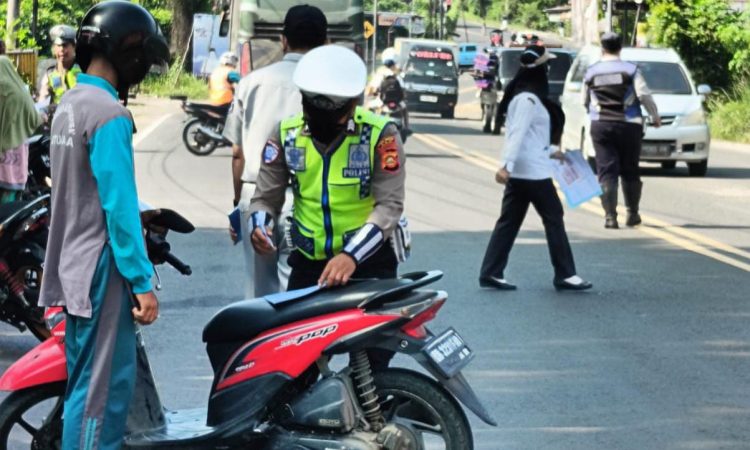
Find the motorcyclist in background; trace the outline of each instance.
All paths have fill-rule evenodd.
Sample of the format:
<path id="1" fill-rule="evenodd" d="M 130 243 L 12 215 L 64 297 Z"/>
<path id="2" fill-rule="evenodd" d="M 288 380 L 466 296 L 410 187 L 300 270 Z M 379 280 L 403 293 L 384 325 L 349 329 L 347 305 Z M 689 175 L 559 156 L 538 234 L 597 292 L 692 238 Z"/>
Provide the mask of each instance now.
<path id="1" fill-rule="evenodd" d="M 231 52 L 224 52 L 220 58 L 219 64 L 212 72 L 209 79 L 209 102 L 215 106 L 229 106 L 233 100 L 234 90 L 234 85 L 240 81 L 240 75 L 236 70 L 238 59 L 236 55 Z"/>
<path id="2" fill-rule="evenodd" d="M 376 70 L 369 83 L 366 90 L 367 95 L 377 97 L 368 105 L 371 110 L 381 113 L 382 106 L 394 103 L 398 104 L 398 109 L 402 117 L 404 130 L 407 135 L 410 134 L 408 110 L 405 100 L 405 93 L 400 74 L 400 69 L 397 64 L 397 53 L 394 48 L 390 47 L 383 51 L 381 58 L 383 65 Z"/>

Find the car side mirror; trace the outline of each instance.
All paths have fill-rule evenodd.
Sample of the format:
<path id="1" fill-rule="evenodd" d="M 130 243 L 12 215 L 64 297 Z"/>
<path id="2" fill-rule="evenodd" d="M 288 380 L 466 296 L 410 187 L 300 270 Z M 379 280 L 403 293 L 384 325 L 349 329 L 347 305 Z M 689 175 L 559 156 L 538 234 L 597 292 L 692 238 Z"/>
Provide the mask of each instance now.
<path id="1" fill-rule="evenodd" d="M 582 87 L 582 83 L 578 82 L 568 82 L 566 85 L 565 90 L 569 92 L 581 92 Z"/>
<path id="2" fill-rule="evenodd" d="M 221 20 L 219 30 L 219 36 L 224 37 L 228 36 L 230 31 L 230 17 L 231 15 L 228 9 L 227 9 L 222 12 L 221 16 Z"/>
<path id="3" fill-rule="evenodd" d="M 697 91 L 699 95 L 708 95 L 712 93 L 712 90 L 710 86 L 706 84 L 702 84 L 697 86 Z"/>

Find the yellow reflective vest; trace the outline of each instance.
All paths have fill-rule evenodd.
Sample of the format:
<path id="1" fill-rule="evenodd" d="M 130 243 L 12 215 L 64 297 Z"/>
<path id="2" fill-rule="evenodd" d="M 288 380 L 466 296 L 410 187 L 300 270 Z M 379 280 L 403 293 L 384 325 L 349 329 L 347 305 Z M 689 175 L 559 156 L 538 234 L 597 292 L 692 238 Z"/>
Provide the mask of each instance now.
<path id="1" fill-rule="evenodd" d="M 290 230 L 293 243 L 307 258 L 315 260 L 329 259 L 340 253 L 346 244 L 366 222 L 374 207 L 375 201 L 371 191 L 371 183 L 375 160 L 375 147 L 388 120 L 358 106 L 345 138 L 336 149 L 324 155 L 317 150 L 310 135 L 305 130 L 305 123 L 301 113 L 281 122 L 280 135 L 287 166 L 292 176 L 292 185 L 294 192 L 293 222 Z"/>
<path id="2" fill-rule="evenodd" d="M 68 90 L 73 88 L 77 82 L 77 77 L 82 71 L 78 65 L 73 65 L 70 70 L 67 71 L 64 78 L 56 69 L 48 73 L 48 78 L 49 90 L 51 98 L 51 103 L 58 104 L 63 94 Z"/>

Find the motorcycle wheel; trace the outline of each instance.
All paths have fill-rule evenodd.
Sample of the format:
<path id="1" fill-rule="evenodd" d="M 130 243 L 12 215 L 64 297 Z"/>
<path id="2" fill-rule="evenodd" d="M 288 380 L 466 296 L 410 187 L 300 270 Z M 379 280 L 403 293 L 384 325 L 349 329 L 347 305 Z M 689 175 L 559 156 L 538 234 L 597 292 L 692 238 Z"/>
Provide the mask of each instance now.
<path id="1" fill-rule="evenodd" d="M 217 143 L 213 140 L 199 131 L 199 127 L 203 124 L 200 119 L 194 118 L 187 122 L 183 131 L 183 140 L 186 147 L 193 154 L 200 156 L 206 156 L 210 154 L 215 150 Z"/>
<path id="2" fill-rule="evenodd" d="M 11 393 L 0 405 L 0 450 L 23 448 L 46 450 L 56 450 L 62 448 L 62 415 L 65 390 L 65 382 L 43 385 Z"/>
<path id="3" fill-rule="evenodd" d="M 382 411 L 387 423 L 394 423 L 408 428 L 420 439 L 419 446 L 415 450 L 431 449 L 460 450 L 473 450 L 473 438 L 468 420 L 461 407 L 451 394 L 437 382 L 419 373 L 402 369 L 389 369 L 374 374 L 375 384 Z"/>

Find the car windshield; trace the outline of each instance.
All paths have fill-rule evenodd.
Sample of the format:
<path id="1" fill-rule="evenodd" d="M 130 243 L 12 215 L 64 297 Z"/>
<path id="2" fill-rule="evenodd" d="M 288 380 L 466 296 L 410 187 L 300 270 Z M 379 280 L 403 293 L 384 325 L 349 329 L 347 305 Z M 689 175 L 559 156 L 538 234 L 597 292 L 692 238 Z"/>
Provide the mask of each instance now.
<path id="1" fill-rule="evenodd" d="M 410 59 L 407 65 L 405 73 L 406 76 L 429 76 L 445 78 L 454 78 L 456 75 L 455 67 L 452 61 L 425 59 Z"/>
<path id="2" fill-rule="evenodd" d="M 571 65 L 571 54 L 562 52 L 552 52 L 556 55 L 555 59 L 550 60 L 549 81 L 563 82 Z M 523 50 L 502 51 L 501 64 L 501 77 L 505 79 L 514 78 L 520 68 L 520 56 Z"/>
<path id="3" fill-rule="evenodd" d="M 684 95 L 689 95 L 693 93 L 688 79 L 680 65 L 676 63 L 660 62 L 636 62 L 650 90 L 653 94 Z"/>

